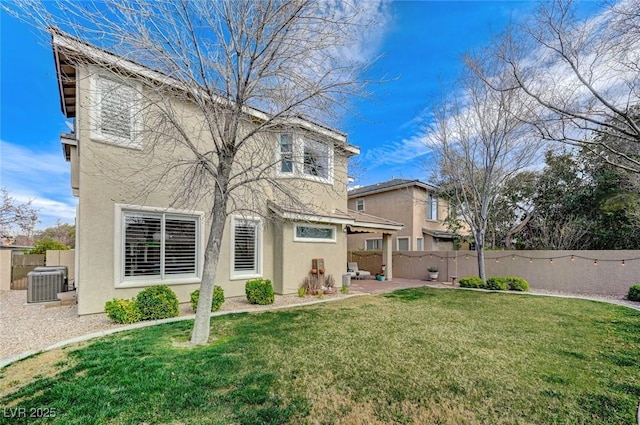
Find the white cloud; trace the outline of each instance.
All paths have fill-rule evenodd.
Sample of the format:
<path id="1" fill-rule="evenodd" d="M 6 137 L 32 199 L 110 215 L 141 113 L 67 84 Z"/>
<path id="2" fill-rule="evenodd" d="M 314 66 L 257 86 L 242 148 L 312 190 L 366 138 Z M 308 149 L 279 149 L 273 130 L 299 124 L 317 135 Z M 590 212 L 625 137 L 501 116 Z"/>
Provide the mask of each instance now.
<path id="1" fill-rule="evenodd" d="M 423 155 L 430 153 L 432 151 L 425 144 L 425 134 L 417 134 L 397 142 L 387 143 L 377 148 L 371 149 L 366 152 L 364 156 L 365 163 L 371 168 L 385 164 L 402 164 L 410 161 Z"/>
<path id="2" fill-rule="evenodd" d="M 353 26 L 352 28 L 356 29 L 355 42 L 351 44 L 338 49 L 340 57 L 346 60 L 364 64 L 368 63 L 379 54 L 379 48 L 386 33 L 391 19 L 391 13 L 388 0 L 376 0 L 343 2 L 343 0 L 326 1 L 332 10 L 349 10 L 349 14 L 353 13 L 348 9 L 358 9 L 357 22 L 352 22 Z"/>
<path id="3" fill-rule="evenodd" d="M 27 171 L 32 172 L 55 174 L 57 175 L 62 174 L 69 174 L 69 169 L 64 160 L 61 147 L 56 153 L 50 152 L 40 152 L 32 150 L 0 140 L 0 155 L 3 175 L 8 172 L 22 174 Z M 60 146 L 58 141 L 56 146 Z"/>
<path id="4" fill-rule="evenodd" d="M 41 148 L 34 150 L 1 140 L 0 141 L 0 166 L 1 186 L 9 191 L 10 195 L 21 203 L 31 201 L 33 206 L 39 210 L 40 223 L 36 228 L 44 228 L 52 226 L 59 219 L 64 222 L 74 224 L 77 199 L 71 195 L 70 180 L 70 168 L 64 158 L 58 141 L 48 144 L 53 147 L 47 150 Z"/>

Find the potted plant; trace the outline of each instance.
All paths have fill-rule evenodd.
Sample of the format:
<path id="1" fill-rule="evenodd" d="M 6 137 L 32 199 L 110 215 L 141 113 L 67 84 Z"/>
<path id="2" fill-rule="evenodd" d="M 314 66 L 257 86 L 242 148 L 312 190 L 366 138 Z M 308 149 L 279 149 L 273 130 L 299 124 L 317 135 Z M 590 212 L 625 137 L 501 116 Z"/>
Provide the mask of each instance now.
<path id="1" fill-rule="evenodd" d="M 429 276 L 430 280 L 435 281 L 438 279 L 439 273 L 437 267 L 430 266 L 432 267 L 428 267 Z"/>

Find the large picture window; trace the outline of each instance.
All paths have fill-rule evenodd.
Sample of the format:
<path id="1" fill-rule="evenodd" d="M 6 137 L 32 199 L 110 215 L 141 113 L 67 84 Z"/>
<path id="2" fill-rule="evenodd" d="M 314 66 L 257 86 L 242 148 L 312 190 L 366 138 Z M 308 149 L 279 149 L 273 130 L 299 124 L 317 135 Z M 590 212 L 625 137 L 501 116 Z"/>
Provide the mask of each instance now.
<path id="1" fill-rule="evenodd" d="M 199 269 L 200 241 L 200 217 L 196 216 L 142 211 L 132 211 L 124 210 L 122 214 L 123 235 L 122 240 L 122 281 L 132 281 L 146 279 L 169 281 L 176 279 L 198 277 Z"/>
<path id="2" fill-rule="evenodd" d="M 302 177 L 328 183 L 332 183 L 333 167 L 333 148 L 331 144 L 326 142 L 315 140 L 297 135 L 285 133 L 280 135 L 280 139 L 278 149 L 278 165 L 277 174 L 281 177 Z"/>
<path id="3" fill-rule="evenodd" d="M 139 131 L 139 85 L 129 85 L 111 78 L 97 75 L 93 80 L 93 94 L 94 99 L 92 119 L 92 139 L 125 147 L 140 148 Z"/>
<path id="4" fill-rule="evenodd" d="M 233 225 L 232 238 L 232 278 L 260 277 L 261 273 L 261 249 L 262 229 L 260 220 L 244 218 L 234 217 L 232 221 Z"/>

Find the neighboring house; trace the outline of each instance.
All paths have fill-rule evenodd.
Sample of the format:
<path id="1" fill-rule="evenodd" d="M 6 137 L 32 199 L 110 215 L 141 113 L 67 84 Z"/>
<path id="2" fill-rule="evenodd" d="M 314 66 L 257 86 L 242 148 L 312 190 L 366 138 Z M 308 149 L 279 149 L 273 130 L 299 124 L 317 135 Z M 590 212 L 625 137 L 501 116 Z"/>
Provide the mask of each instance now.
<path id="1" fill-rule="evenodd" d="M 179 81 L 53 30 L 52 39 L 63 113 L 74 120 L 74 133 L 61 135 L 64 154 L 71 167 L 71 189 L 79 199 L 76 220 L 76 283 L 79 315 L 102 312 L 106 301 L 116 298 L 130 298 L 150 285 L 167 284 L 177 293 L 180 302 L 188 302 L 190 293 L 201 283 L 206 240 L 211 222 L 208 216 L 213 199 L 198 199 L 190 206 L 173 203 L 182 177 L 179 173 L 165 185 L 154 184 L 154 170 L 165 163 L 193 155 L 177 144 L 170 151 L 154 147 L 143 131 L 148 119 L 146 108 L 141 108 L 140 99 L 154 82 L 174 83 L 172 95 L 181 90 Z M 387 259 L 391 262 L 391 234 L 401 229 L 402 224 L 347 210 L 347 158 L 359 154 L 359 148 L 348 143 L 346 134 L 297 118 L 283 132 L 263 135 L 261 140 L 245 144 L 239 158 L 251 158 L 263 154 L 280 186 L 296 189 L 302 202 L 295 207 L 268 185 L 257 183 L 234 200 L 235 212 L 227 218 L 215 283 L 223 287 L 226 297 L 244 296 L 245 281 L 252 278 L 270 278 L 278 294 L 294 293 L 311 268 L 312 259 L 324 258 L 326 274 L 333 274 L 338 284 L 347 264 L 347 234 L 351 232 L 374 232 L 385 235 Z M 190 107 L 188 97 L 168 95 L 161 100 L 175 111 L 190 111 L 187 118 L 196 132 L 202 119 L 198 109 Z M 266 118 L 263 112 L 247 108 L 246 127 Z M 252 192 L 263 194 L 261 204 L 242 205 Z"/>
<path id="2" fill-rule="evenodd" d="M 453 250 L 453 235 L 444 223 L 449 213 L 449 202 L 438 197 L 436 187 L 417 180 L 393 179 L 388 181 L 353 189 L 348 191 L 348 205 L 349 209 L 395 221 L 403 224 L 404 228 L 396 233 L 393 238 L 393 249 L 403 251 Z M 382 236 L 373 234 L 353 234 L 348 236 L 348 247 L 349 251 L 362 250 L 382 250 Z"/>

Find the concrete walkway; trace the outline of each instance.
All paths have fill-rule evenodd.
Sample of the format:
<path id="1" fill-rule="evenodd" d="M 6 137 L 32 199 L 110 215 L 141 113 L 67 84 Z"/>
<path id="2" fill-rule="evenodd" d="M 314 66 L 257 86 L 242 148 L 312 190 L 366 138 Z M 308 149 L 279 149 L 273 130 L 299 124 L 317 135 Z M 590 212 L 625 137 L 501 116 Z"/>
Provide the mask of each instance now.
<path id="1" fill-rule="evenodd" d="M 14 362 L 35 354 L 123 331 L 184 320 L 193 320 L 194 316 L 188 304 L 180 305 L 180 317 L 163 320 L 139 322 L 131 325 L 121 325 L 112 323 L 105 314 L 77 316 L 77 305 L 57 306 L 26 303 L 26 291 L 0 291 L 0 356 L 0 369 Z M 296 295 L 276 296 L 276 302 L 269 306 L 258 306 L 249 304 L 244 297 L 227 298 L 220 311 L 211 314 L 217 316 L 231 313 L 254 312 L 288 308 L 341 300 L 353 296 L 385 293 L 400 289 L 429 286 L 433 288 L 448 289 L 463 289 L 448 283 L 396 278 L 392 281 L 381 282 L 373 279 L 363 280 L 352 280 L 349 295 L 338 294 L 325 296 L 322 301 L 310 296 L 301 298 Z M 533 290 L 523 294 L 577 298 L 611 303 L 640 310 L 640 303 L 628 301 L 622 298 L 556 293 Z M 469 290 L 484 291 L 476 289 L 464 289 Z"/>

